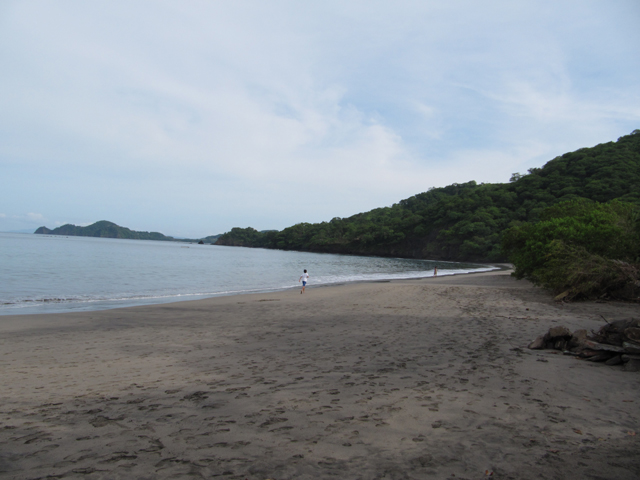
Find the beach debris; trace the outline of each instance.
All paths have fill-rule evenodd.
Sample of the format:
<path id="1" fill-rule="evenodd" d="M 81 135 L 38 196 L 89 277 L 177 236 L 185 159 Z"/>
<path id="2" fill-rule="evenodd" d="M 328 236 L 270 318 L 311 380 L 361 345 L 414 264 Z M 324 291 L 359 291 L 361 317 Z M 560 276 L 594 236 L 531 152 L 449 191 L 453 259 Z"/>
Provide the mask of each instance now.
<path id="1" fill-rule="evenodd" d="M 605 319 L 606 324 L 596 331 L 589 332 L 583 329 L 576 330 L 572 333 L 569 329 L 563 326 L 551 327 L 547 333 L 538 337 L 528 345 L 528 349 L 551 349 L 561 351 L 566 354 L 575 356 L 591 362 L 602 362 L 610 366 L 621 365 L 623 370 L 633 372 L 640 371 L 640 319 L 629 318 L 610 322 Z"/>

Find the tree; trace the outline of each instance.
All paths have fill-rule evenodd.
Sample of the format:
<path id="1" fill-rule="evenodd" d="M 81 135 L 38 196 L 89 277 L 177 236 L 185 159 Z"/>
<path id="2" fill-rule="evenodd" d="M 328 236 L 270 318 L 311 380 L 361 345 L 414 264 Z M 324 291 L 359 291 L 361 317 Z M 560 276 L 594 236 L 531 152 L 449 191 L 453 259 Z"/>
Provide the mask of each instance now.
<path id="1" fill-rule="evenodd" d="M 634 204 L 615 201 L 604 204 L 583 199 L 558 204 L 544 210 L 538 223 L 528 223 L 510 228 L 503 234 L 502 247 L 515 266 L 514 275 L 518 278 L 526 278 L 537 284 L 556 292 L 567 291 L 574 297 L 586 297 L 609 293 L 633 281 L 634 264 L 640 262 L 640 209 Z"/>

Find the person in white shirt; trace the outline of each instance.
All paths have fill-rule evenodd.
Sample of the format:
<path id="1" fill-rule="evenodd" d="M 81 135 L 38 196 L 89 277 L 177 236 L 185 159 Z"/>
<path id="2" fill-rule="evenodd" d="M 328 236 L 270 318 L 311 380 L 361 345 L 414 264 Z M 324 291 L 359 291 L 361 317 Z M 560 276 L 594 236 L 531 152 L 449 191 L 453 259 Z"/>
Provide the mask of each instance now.
<path id="1" fill-rule="evenodd" d="M 302 282 L 302 287 L 301 294 L 304 293 L 305 289 L 307 283 L 309 278 L 309 274 L 308 274 L 306 269 L 305 269 L 299 280 L 299 282 Z"/>

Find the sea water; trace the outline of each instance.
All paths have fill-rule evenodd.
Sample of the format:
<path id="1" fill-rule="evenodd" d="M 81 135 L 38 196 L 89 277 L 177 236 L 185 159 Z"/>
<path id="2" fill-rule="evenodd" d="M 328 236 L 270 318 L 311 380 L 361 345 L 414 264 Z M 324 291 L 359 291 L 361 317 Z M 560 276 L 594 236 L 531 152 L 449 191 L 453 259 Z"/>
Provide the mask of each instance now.
<path id="1" fill-rule="evenodd" d="M 0 233 L 0 315 L 64 312 L 82 310 L 94 310 L 196 299 L 224 295 L 277 291 L 295 288 L 304 268 L 310 273 L 309 287 L 360 281 L 377 281 L 426 277 L 431 276 L 437 264 L 439 275 L 495 270 L 492 266 L 435 261 L 312 253 L 154 241 Z"/>

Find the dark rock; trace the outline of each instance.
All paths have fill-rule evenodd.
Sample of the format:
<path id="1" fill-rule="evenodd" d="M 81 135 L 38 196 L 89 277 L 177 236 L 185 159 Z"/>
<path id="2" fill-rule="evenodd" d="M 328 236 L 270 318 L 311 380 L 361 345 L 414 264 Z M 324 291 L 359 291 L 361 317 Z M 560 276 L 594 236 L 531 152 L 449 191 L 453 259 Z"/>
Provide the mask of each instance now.
<path id="1" fill-rule="evenodd" d="M 544 339 L 545 337 L 546 336 L 542 335 L 537 337 L 534 341 L 529 344 L 528 347 L 530 349 L 543 349 L 544 347 Z"/>
<path id="2" fill-rule="evenodd" d="M 622 347 L 624 338 L 623 334 L 619 333 L 608 333 L 604 338 L 600 340 L 603 343 Z"/>
<path id="3" fill-rule="evenodd" d="M 623 348 L 624 352 L 632 354 L 640 354 L 640 346 L 636 344 L 629 342 L 623 342 Z"/>
<path id="4" fill-rule="evenodd" d="M 537 337 L 534 341 L 529 344 L 528 349 L 541 349 L 548 348 L 562 351 L 567 355 L 576 355 L 591 362 L 603 362 L 612 366 L 624 363 L 624 371 L 640 371 L 640 319 L 631 318 L 609 322 L 591 335 L 584 329 L 576 330 L 572 335 L 566 327 L 560 326 L 552 327 L 545 335 Z"/>
<path id="5" fill-rule="evenodd" d="M 606 351 L 620 353 L 624 353 L 625 349 L 621 347 L 599 343 L 591 340 L 586 340 L 584 343 L 585 346 L 593 350 Z"/>
<path id="6" fill-rule="evenodd" d="M 631 372 L 636 372 L 640 371 L 640 359 L 630 359 L 629 361 L 624 364 L 623 369 L 624 371 Z"/>
<path id="7" fill-rule="evenodd" d="M 625 363 L 632 359 L 636 359 L 640 360 L 640 355 L 636 355 L 624 354 L 620 356 L 623 363 L 624 361 Z"/>
<path id="8" fill-rule="evenodd" d="M 623 363 L 622 360 L 621 355 L 615 355 L 615 356 L 606 361 L 605 364 L 611 366 L 617 365 Z"/>
<path id="9" fill-rule="evenodd" d="M 587 335 L 588 333 L 586 329 L 579 329 L 574 332 L 571 337 L 569 345 L 571 348 L 582 347 L 584 346 L 584 341 L 587 340 Z"/>
<path id="10" fill-rule="evenodd" d="M 587 361 L 594 362 L 599 362 L 608 361 L 612 356 L 613 355 L 609 352 L 601 352 L 597 354 L 588 358 L 587 357 Z"/>
<path id="11" fill-rule="evenodd" d="M 627 340 L 632 342 L 639 343 L 640 345 L 640 328 L 635 327 L 631 327 L 626 329 L 625 328 L 624 335 Z"/>
<path id="12" fill-rule="evenodd" d="M 569 329 L 565 327 L 561 326 L 557 326 L 559 327 L 553 327 L 549 329 L 549 331 L 546 336 L 548 340 L 550 340 L 565 337 L 571 337 L 572 335 Z"/>
<path id="13" fill-rule="evenodd" d="M 630 328 L 634 328 L 640 327 L 640 319 L 629 318 L 629 319 L 618 320 L 610 322 L 603 326 L 599 329 L 598 334 L 603 333 L 618 333 L 622 334 L 626 329 Z"/>
<path id="14" fill-rule="evenodd" d="M 600 352 L 593 350 L 588 349 L 584 349 L 579 352 L 579 356 L 583 358 L 588 358 L 599 354 Z"/>

